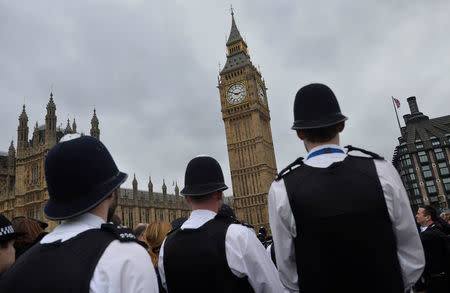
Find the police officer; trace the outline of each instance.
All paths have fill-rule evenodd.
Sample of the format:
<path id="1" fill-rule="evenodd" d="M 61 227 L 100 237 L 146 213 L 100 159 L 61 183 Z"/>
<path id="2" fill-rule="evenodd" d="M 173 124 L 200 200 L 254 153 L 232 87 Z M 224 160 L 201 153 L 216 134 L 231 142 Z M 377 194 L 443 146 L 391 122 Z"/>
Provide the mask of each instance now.
<path id="1" fill-rule="evenodd" d="M 180 228 L 170 232 L 161 247 L 158 266 L 163 286 L 171 292 L 282 292 L 283 288 L 275 268 L 255 234 L 253 230 L 243 225 L 234 218 L 218 213 L 223 201 L 223 190 L 227 189 L 220 165 L 214 158 L 207 156 L 198 156 L 190 161 L 186 169 L 185 178 L 185 186 L 181 193 L 193 210 L 189 218 Z"/>
<path id="2" fill-rule="evenodd" d="M 98 140 L 89 135 L 68 139 L 64 138 L 49 151 L 45 161 L 45 175 L 50 198 L 44 207 L 44 214 L 48 219 L 62 222 L 55 229 L 20 257 L 0 281 L 0 292 L 35 292 L 37 287 L 40 292 L 157 292 L 157 281 L 151 261 L 145 249 L 135 241 L 135 237 L 130 229 L 104 223 L 112 216 L 117 200 L 119 186 L 126 180 L 127 174 L 120 172 L 106 147 Z"/>
<path id="3" fill-rule="evenodd" d="M 336 97 L 330 88 L 322 84 L 310 84 L 300 89 L 296 94 L 294 106 L 294 123 L 292 127 L 303 142 L 308 153 L 306 159 L 299 158 L 280 173 L 270 188 L 268 199 L 270 224 L 273 235 L 277 265 L 283 285 L 291 291 L 312 292 L 402 292 L 413 285 L 420 275 L 424 266 L 424 255 L 406 193 L 399 175 L 392 165 L 374 153 L 351 147 L 348 150 L 361 150 L 372 158 L 347 155 L 339 145 L 339 133 L 343 131 L 347 118 L 341 112 Z"/>

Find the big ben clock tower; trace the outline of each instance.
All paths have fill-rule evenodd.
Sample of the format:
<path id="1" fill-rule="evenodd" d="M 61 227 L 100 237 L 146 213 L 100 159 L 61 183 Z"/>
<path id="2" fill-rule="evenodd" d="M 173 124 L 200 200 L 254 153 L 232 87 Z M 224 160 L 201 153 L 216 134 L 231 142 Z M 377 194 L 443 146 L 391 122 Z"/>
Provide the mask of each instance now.
<path id="1" fill-rule="evenodd" d="M 251 62 L 246 43 L 238 31 L 232 10 L 232 22 L 231 31 L 227 43 L 227 61 L 220 73 L 218 88 L 220 93 L 222 116 L 224 121 L 234 197 L 235 212 L 238 218 L 257 227 L 264 226 L 269 227 L 267 204 L 267 196 L 269 188 L 277 173 L 270 123 L 270 116 L 265 83 L 260 73 Z"/>

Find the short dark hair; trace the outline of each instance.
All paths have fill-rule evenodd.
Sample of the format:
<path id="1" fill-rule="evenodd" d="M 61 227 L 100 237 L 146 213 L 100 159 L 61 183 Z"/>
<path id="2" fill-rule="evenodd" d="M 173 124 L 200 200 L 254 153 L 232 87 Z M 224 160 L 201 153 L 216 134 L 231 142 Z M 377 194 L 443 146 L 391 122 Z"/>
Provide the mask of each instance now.
<path id="1" fill-rule="evenodd" d="M 138 237 L 144 233 L 147 228 L 147 225 L 140 225 L 133 231 L 135 232 L 133 232 L 136 237 Z"/>
<path id="2" fill-rule="evenodd" d="M 437 213 L 435 209 L 432 206 L 426 205 L 420 207 L 424 209 L 423 214 L 426 216 L 430 216 L 432 221 L 436 221 L 437 219 Z"/>
<path id="3" fill-rule="evenodd" d="M 0 240 L 0 248 L 3 249 L 8 247 L 9 243 L 13 241 L 15 239 L 7 238 L 6 239 Z"/>
<path id="4" fill-rule="evenodd" d="M 320 128 L 306 129 L 302 129 L 298 131 L 300 131 L 304 134 L 305 138 L 310 142 L 315 143 L 321 143 L 329 141 L 336 136 L 339 132 L 339 127 L 345 122 L 341 122 L 330 126 Z"/>
<path id="5" fill-rule="evenodd" d="M 209 194 L 198 196 L 189 196 L 190 198 L 193 203 L 200 203 L 208 200 L 211 199 L 212 196 L 218 192 L 216 191 L 214 192 Z"/>

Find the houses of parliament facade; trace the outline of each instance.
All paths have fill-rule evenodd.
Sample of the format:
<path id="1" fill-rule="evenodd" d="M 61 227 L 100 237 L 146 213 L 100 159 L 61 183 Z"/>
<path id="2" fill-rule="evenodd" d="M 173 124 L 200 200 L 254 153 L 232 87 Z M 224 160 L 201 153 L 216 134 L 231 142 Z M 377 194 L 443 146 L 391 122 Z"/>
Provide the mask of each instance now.
<path id="1" fill-rule="evenodd" d="M 45 124 L 40 126 L 36 123 L 30 141 L 29 136 L 28 118 L 25 105 L 19 117 L 17 148 L 11 143 L 8 152 L 0 152 L 0 212 L 10 219 L 20 215 L 44 220 L 49 223 L 49 230 L 53 229 L 59 223 L 44 219 L 43 209 L 49 197 L 45 179 L 44 168 L 45 158 L 48 152 L 64 135 L 77 132 L 77 127 L 75 119 L 72 123 L 68 120 L 65 128 L 57 127 L 56 106 L 51 92 L 46 109 Z M 138 190 L 138 183 L 135 176 L 132 183 L 132 189 L 120 188 L 116 214 L 121 220 L 122 224 L 132 227 L 141 222 L 171 221 L 179 217 L 189 217 L 190 209 L 183 198 L 179 194 L 179 187 L 175 186 L 175 194 L 168 194 L 165 181 L 162 186 L 162 193 L 153 191 L 153 184 L 150 178 L 146 190 Z M 91 121 L 90 135 L 100 139 L 99 121 L 95 109 Z"/>
<path id="2" fill-rule="evenodd" d="M 238 219 L 251 224 L 256 227 L 264 226 L 269 229 L 267 205 L 267 196 L 270 185 L 277 173 L 270 123 L 270 115 L 267 98 L 265 82 L 260 73 L 251 62 L 246 43 L 237 28 L 232 11 L 232 23 L 230 35 L 227 42 L 227 60 L 225 66 L 219 72 L 218 85 L 220 101 L 226 136 L 233 191 L 233 197 L 224 199 L 234 210 Z M 68 120 L 65 128 L 57 127 L 56 106 L 51 92 L 46 108 L 45 125 L 36 124 L 31 135 L 29 133 L 28 118 L 24 104 L 17 131 L 17 147 L 12 141 L 8 152 L 0 152 L 0 212 L 11 219 L 17 216 L 26 216 L 44 220 L 43 209 L 49 197 L 45 180 L 44 169 L 45 158 L 48 152 L 65 134 L 78 132 L 75 118 L 72 123 Z M 146 190 L 138 190 L 138 183 L 134 177 L 131 189 L 121 188 L 116 213 L 124 225 L 132 227 L 141 222 L 171 221 L 179 217 L 189 217 L 190 209 L 183 197 L 179 195 L 179 189 L 176 184 L 173 194 L 168 194 L 165 181 L 162 185 L 162 193 L 153 191 L 153 182 L 149 179 Z M 99 121 L 95 109 L 91 121 L 90 135 L 100 139 Z M 50 230 L 57 226 L 57 222 L 48 221 Z"/>

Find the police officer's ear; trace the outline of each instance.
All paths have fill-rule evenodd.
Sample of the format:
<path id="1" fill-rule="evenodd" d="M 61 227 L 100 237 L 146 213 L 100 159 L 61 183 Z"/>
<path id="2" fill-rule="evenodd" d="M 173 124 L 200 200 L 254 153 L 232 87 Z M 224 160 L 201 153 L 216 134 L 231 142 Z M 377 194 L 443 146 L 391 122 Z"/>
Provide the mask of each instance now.
<path id="1" fill-rule="evenodd" d="M 305 138 L 305 136 L 303 132 L 301 131 L 303 130 L 296 130 L 297 136 L 302 140 L 306 139 Z"/>
<path id="2" fill-rule="evenodd" d="M 223 200 L 223 191 L 217 191 L 216 193 L 218 194 L 216 195 L 218 199 L 219 200 Z"/>
<path id="3" fill-rule="evenodd" d="M 345 127 L 345 121 L 342 121 L 342 122 L 338 124 L 338 129 L 339 133 L 343 131 Z"/>

